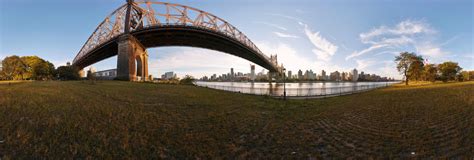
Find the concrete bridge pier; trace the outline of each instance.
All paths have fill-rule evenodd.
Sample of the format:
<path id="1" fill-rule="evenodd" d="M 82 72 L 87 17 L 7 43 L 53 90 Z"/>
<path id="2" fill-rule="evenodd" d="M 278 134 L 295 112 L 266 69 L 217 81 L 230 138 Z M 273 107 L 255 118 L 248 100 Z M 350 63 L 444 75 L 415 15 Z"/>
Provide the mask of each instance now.
<path id="1" fill-rule="evenodd" d="M 117 79 L 121 80 L 130 81 L 148 81 L 148 55 L 145 47 L 134 37 L 131 35 L 127 34 L 120 37 L 118 41 L 118 47 L 117 70 Z"/>

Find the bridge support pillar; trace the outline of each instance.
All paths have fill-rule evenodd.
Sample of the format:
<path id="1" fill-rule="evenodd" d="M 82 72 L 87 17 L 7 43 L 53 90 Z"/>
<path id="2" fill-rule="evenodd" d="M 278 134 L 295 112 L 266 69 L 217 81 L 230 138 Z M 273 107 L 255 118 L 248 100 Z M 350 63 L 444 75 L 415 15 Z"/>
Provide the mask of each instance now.
<path id="1" fill-rule="evenodd" d="M 129 34 L 119 37 L 118 44 L 117 72 L 117 79 L 121 80 L 130 81 L 148 81 L 148 55 L 146 49 L 136 38 Z"/>
<path id="2" fill-rule="evenodd" d="M 79 76 L 79 78 L 82 78 L 86 76 L 85 73 L 84 69 L 80 69 L 78 72 Z"/>
<path id="3" fill-rule="evenodd" d="M 275 77 L 276 73 L 274 72 L 268 72 L 268 80 L 269 82 L 273 82 L 273 80 Z"/>

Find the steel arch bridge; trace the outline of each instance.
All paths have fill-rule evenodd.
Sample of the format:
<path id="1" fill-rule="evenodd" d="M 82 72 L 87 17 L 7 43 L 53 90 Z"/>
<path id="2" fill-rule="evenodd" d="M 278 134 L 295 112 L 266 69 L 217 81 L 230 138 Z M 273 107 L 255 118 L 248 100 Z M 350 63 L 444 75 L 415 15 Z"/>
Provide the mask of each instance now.
<path id="1" fill-rule="evenodd" d="M 187 46 L 205 48 L 220 51 L 240 57 L 255 63 L 269 70 L 270 72 L 282 74 L 283 67 L 278 65 L 277 59 L 276 55 L 269 57 L 262 53 L 251 40 L 235 27 L 226 21 L 210 13 L 194 8 L 178 4 L 149 1 L 139 1 L 127 0 L 127 3 L 119 7 L 103 20 L 89 38 L 76 56 L 73 61 L 73 65 L 80 69 L 112 56 L 118 55 L 117 70 L 117 77 L 124 80 L 137 80 L 137 77 L 148 78 L 147 62 L 148 56 L 145 48 L 165 46 Z"/>

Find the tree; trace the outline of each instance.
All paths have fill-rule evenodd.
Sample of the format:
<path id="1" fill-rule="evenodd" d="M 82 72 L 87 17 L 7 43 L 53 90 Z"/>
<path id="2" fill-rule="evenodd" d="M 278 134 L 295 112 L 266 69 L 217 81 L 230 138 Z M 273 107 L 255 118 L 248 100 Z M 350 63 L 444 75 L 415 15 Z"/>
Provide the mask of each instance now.
<path id="1" fill-rule="evenodd" d="M 78 80 L 80 77 L 77 69 L 72 66 L 61 66 L 56 69 L 56 73 L 59 80 Z"/>
<path id="2" fill-rule="evenodd" d="M 33 56 L 25 56 L 21 57 L 22 61 L 27 65 L 27 71 L 25 74 L 25 78 L 28 79 L 43 80 L 52 79 L 54 72 L 54 65 L 51 63 L 40 58 L 41 57 Z"/>
<path id="3" fill-rule="evenodd" d="M 423 75 L 424 67 L 423 58 L 420 56 L 415 56 L 417 57 L 413 57 L 412 63 L 409 68 L 408 73 L 410 76 L 411 80 L 413 80 L 418 81 L 422 79 Z"/>
<path id="4" fill-rule="evenodd" d="M 187 75 L 182 79 L 180 80 L 180 84 L 192 85 L 194 80 L 195 80 L 195 78 L 189 75 Z"/>
<path id="5" fill-rule="evenodd" d="M 3 67 L 2 66 L 3 60 L 0 60 L 0 80 L 5 80 L 5 76 L 3 71 Z"/>
<path id="6" fill-rule="evenodd" d="M 21 79 L 22 80 L 24 79 L 24 75 L 27 71 L 27 65 L 21 60 L 19 56 L 14 55 L 12 56 L 6 57 L 2 62 L 2 71 L 5 78 L 5 79 L 10 80 L 17 80 Z"/>
<path id="7" fill-rule="evenodd" d="M 455 80 L 458 74 L 462 69 L 463 68 L 459 67 L 458 63 L 449 61 L 438 65 L 438 67 L 440 74 L 440 79 L 444 82 L 446 82 L 450 80 Z"/>
<path id="8" fill-rule="evenodd" d="M 465 81 L 467 81 L 472 80 L 470 74 L 470 72 L 473 72 L 471 71 L 463 71 L 459 74 L 462 75 L 462 79 Z"/>
<path id="9" fill-rule="evenodd" d="M 437 68 L 435 64 L 426 64 L 428 65 L 424 65 L 423 75 L 423 79 L 426 81 L 428 81 L 432 82 L 436 81 L 437 75 Z"/>
<path id="10" fill-rule="evenodd" d="M 405 79 L 405 84 L 408 85 L 408 82 L 411 77 L 412 76 L 416 78 L 420 76 L 423 66 L 423 58 L 420 56 L 418 56 L 414 53 L 403 52 L 399 54 L 401 55 L 395 57 L 395 61 L 397 64 L 397 69 L 400 73 L 404 75 Z"/>
<path id="11" fill-rule="evenodd" d="M 474 80 L 474 71 L 463 71 L 459 74 L 461 74 L 463 78 L 461 78 L 465 81 L 470 81 Z"/>

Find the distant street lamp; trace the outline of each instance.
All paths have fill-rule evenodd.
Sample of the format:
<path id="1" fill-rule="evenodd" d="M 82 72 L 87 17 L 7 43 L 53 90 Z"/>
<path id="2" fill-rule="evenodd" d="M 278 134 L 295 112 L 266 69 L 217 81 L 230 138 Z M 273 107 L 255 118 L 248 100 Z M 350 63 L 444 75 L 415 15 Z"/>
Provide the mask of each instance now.
<path id="1" fill-rule="evenodd" d="M 283 79 L 284 85 L 284 90 L 283 94 L 284 96 L 284 100 L 286 100 L 286 70 L 287 69 L 283 68 L 283 72 L 284 80 Z"/>

